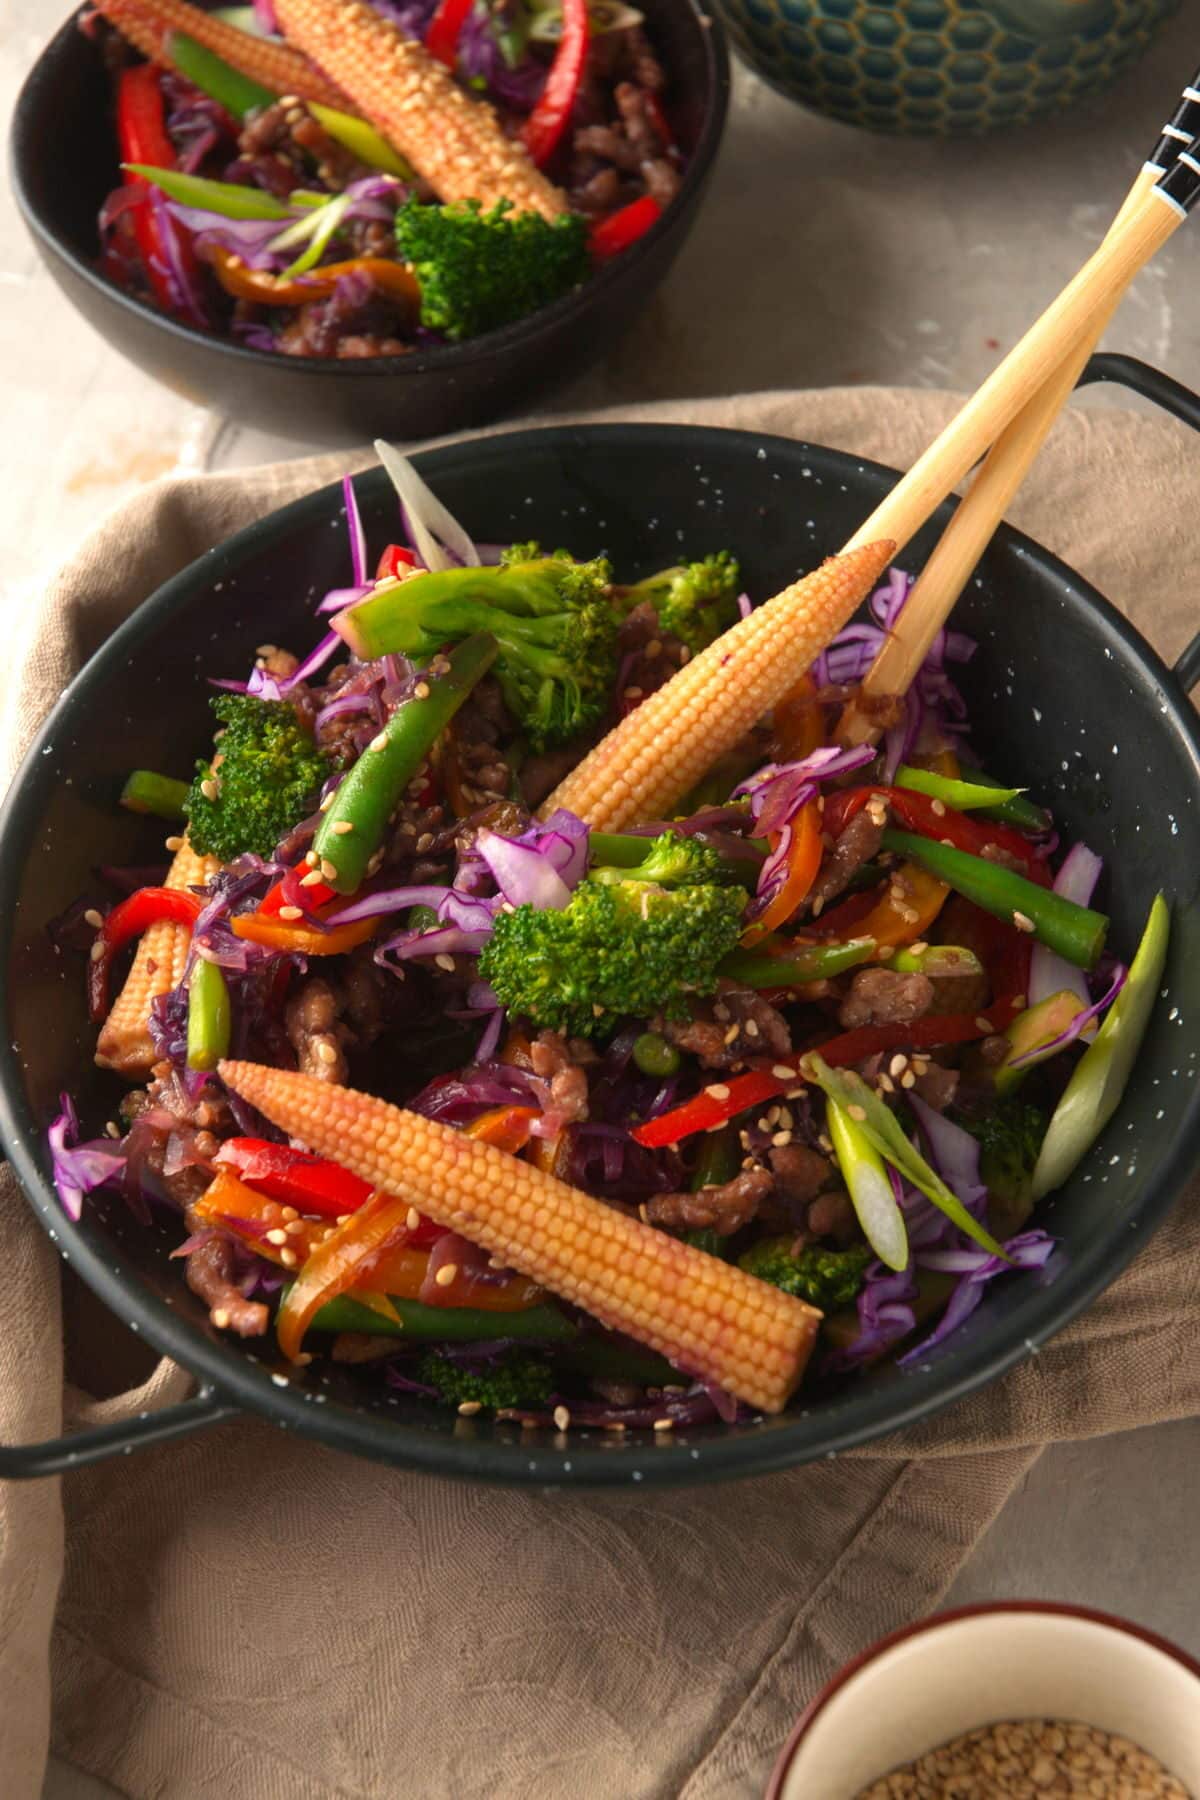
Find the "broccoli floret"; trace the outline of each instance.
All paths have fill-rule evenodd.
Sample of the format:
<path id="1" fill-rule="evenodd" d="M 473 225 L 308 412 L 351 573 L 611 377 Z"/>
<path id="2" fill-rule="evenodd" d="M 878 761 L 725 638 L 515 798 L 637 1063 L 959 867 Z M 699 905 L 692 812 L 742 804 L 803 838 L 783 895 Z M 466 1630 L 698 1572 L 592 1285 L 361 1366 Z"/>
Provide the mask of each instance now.
<path id="1" fill-rule="evenodd" d="M 796 1255 L 792 1253 L 793 1238 L 785 1236 L 761 1241 L 740 1257 L 739 1264 L 744 1271 L 825 1312 L 847 1306 L 854 1301 L 862 1285 L 864 1270 L 874 1254 L 866 1244 L 835 1251 L 807 1245 Z"/>
<path id="2" fill-rule="evenodd" d="M 370 611 L 370 632 L 360 623 L 361 638 L 353 637 L 354 619 L 346 637 L 358 654 L 375 655 L 390 651 L 422 659 L 476 632 L 492 633 L 501 648 L 493 668 L 507 705 L 535 750 L 560 744 L 599 722 L 609 707 L 616 674 L 618 618 L 609 600 L 610 565 L 602 558 L 580 563 L 565 553 L 492 567 L 461 567 L 417 575 L 394 589 L 377 592 L 362 608 L 363 620 Z"/>
<path id="3" fill-rule="evenodd" d="M 502 200 L 485 213 L 476 200 L 444 205 L 424 204 L 412 198 L 397 212 L 395 231 L 399 254 L 412 267 L 421 289 L 421 324 L 455 341 L 475 337 L 521 319 L 562 296 L 585 279 L 589 270 L 586 221 L 579 215 L 567 213 L 551 221 L 534 212 L 516 212 L 509 200 Z"/>
<path id="4" fill-rule="evenodd" d="M 663 888 L 690 887 L 704 885 L 733 885 L 739 882 L 739 873 L 714 847 L 673 831 L 667 831 L 649 842 L 652 846 L 646 859 L 631 868 L 602 867 L 591 870 L 590 880 L 610 885 L 626 882 L 648 882 Z"/>
<path id="5" fill-rule="evenodd" d="M 738 562 L 730 552 L 721 551 L 689 564 L 668 568 L 620 591 L 620 603 L 626 611 L 646 600 L 655 608 L 661 627 L 685 643 L 695 654 L 737 621 L 739 615 L 737 601 L 742 586 Z"/>
<path id="6" fill-rule="evenodd" d="M 430 1352 L 422 1357 L 418 1366 L 418 1380 L 436 1389 L 439 1399 L 455 1407 L 468 1402 L 495 1409 L 544 1407 L 554 1390 L 554 1377 L 547 1362 L 518 1349 L 512 1349 L 482 1366 L 471 1367 L 437 1352 Z"/>
<path id="7" fill-rule="evenodd" d="M 227 862 L 248 851 L 266 857 L 291 829 L 313 811 L 331 765 L 289 703 L 264 700 L 249 695 L 223 695 L 211 701 L 219 726 L 217 754 L 211 763 L 200 761 L 185 802 L 190 842 L 197 851 Z M 216 783 L 215 799 L 204 791 Z"/>
<path id="8" fill-rule="evenodd" d="M 685 1015 L 685 994 L 714 992 L 719 961 L 738 942 L 747 895 L 742 888 L 707 885 L 668 889 L 636 879 L 609 883 L 587 879 L 576 890 L 562 911 L 539 910 L 527 905 L 497 915 L 491 937 L 480 957 L 480 975 L 492 985 L 504 1006 L 539 1025 L 577 1036 L 606 1035 L 620 1016 Z"/>
<path id="9" fill-rule="evenodd" d="M 980 1177 L 989 1192 L 989 1221 L 994 1235 L 1003 1239 L 1020 1230 L 1033 1211 L 1032 1174 L 1048 1124 L 1046 1113 L 1025 1100 L 1015 1097 L 995 1103 L 985 1114 L 961 1122 L 980 1142 Z"/>

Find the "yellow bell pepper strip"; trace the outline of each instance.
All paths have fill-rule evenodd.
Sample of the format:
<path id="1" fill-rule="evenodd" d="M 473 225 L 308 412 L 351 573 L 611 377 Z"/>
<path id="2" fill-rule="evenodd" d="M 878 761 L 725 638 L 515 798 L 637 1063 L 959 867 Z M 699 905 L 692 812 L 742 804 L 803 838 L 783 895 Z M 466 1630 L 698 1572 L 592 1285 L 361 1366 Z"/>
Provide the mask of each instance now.
<path id="1" fill-rule="evenodd" d="M 893 948 L 924 939 L 937 918 L 950 891 L 950 885 L 913 863 L 904 863 L 891 873 L 881 895 L 867 911 L 863 911 L 862 896 L 855 895 L 814 924 L 822 937 L 844 938 L 849 929 L 855 937 L 870 937 L 875 940 L 878 956 L 882 961 Z"/>
<path id="2" fill-rule="evenodd" d="M 763 912 L 744 932 L 741 941 L 743 946 L 748 947 L 791 919 L 807 895 L 819 870 L 823 852 L 820 808 L 814 799 L 803 806 L 791 823 L 791 841 L 787 851 L 787 869 L 783 882 Z"/>
<path id="3" fill-rule="evenodd" d="M 380 846 L 391 815 L 433 744 L 495 660 L 499 647 L 492 635 L 480 632 L 462 640 L 448 653 L 435 656 L 413 690 L 413 696 L 402 703 L 340 783 L 318 829 L 312 851 L 324 881 L 341 894 L 353 894 L 367 874 L 372 859 Z"/>
<path id="4" fill-rule="evenodd" d="M 227 1230 L 264 1258 L 283 1267 L 296 1267 L 306 1259 L 328 1230 L 328 1221 L 286 1216 L 296 1210 L 257 1192 L 239 1179 L 229 1167 L 218 1167 L 213 1181 L 192 1207 L 192 1213 L 205 1224 Z"/>
<path id="5" fill-rule="evenodd" d="M 889 830 L 884 833 L 883 847 L 916 860 L 931 876 L 954 887 L 956 891 L 986 911 L 1035 936 L 1074 965 L 1086 969 L 1093 968 L 1103 948 L 1109 922 L 1107 916 L 1078 905 L 1005 866 L 978 855 L 912 833 Z"/>
<path id="6" fill-rule="evenodd" d="M 362 919 L 343 926 L 335 926 L 324 932 L 274 916 L 254 912 L 235 916 L 230 922 L 234 934 L 242 939 L 285 954 L 303 954 L 307 956 L 330 956 L 343 954 L 365 942 L 372 936 L 379 922 L 377 918 Z"/>
<path id="7" fill-rule="evenodd" d="M 1144 931 L 1124 986 L 1105 1017 L 1095 1039 L 1080 1060 L 1052 1116 L 1033 1172 L 1032 1193 L 1036 1201 L 1065 1181 L 1100 1134 L 1118 1106 L 1137 1057 L 1162 980 L 1170 933 L 1170 912 L 1161 893 L 1152 904 Z"/>
<path id="8" fill-rule="evenodd" d="M 194 1071 L 212 1071 L 228 1052 L 231 1035 L 231 1012 L 228 986 L 219 966 L 197 956 L 188 978 L 187 1067 Z"/>
<path id="9" fill-rule="evenodd" d="M 406 265 L 380 257 L 362 257 L 322 266 L 292 278 L 274 275 L 267 270 L 251 269 L 236 253 L 214 246 L 208 253 L 208 258 L 222 287 L 233 296 L 269 306 L 292 307 L 328 297 L 342 276 L 358 273 L 369 277 L 377 289 L 391 298 L 408 303 L 416 314 L 420 306 L 420 289 L 415 276 Z"/>
<path id="10" fill-rule="evenodd" d="M 280 1307 L 276 1319 L 276 1335 L 281 1352 L 292 1362 L 299 1360 L 304 1334 L 315 1313 L 327 1302 L 367 1281 L 370 1268 L 372 1287 L 377 1280 L 372 1266 L 381 1251 L 394 1249 L 403 1242 L 409 1206 L 406 1201 L 377 1189 L 357 1212 L 325 1234 L 312 1249 L 297 1278 Z"/>

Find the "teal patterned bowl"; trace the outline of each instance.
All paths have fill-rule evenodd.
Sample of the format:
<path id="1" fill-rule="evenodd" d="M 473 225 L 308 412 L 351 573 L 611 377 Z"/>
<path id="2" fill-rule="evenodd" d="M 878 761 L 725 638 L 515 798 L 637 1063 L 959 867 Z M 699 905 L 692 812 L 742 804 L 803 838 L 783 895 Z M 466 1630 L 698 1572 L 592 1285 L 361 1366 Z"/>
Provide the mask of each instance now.
<path id="1" fill-rule="evenodd" d="M 884 132 L 911 134 L 979 134 L 1000 126 L 1021 123 L 1101 91 L 1139 56 L 1158 27 L 1178 9 L 1179 0 L 880 0 L 712 0 L 744 58 L 770 85 L 813 109 L 844 122 Z"/>

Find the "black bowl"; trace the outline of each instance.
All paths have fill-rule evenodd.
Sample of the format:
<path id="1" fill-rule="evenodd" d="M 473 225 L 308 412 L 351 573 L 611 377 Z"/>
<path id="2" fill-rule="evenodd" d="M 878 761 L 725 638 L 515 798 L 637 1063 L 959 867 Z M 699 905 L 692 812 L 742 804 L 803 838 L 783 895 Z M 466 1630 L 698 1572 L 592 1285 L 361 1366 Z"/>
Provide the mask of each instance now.
<path id="1" fill-rule="evenodd" d="M 119 181 L 109 82 L 95 46 L 78 30 L 78 14 L 66 22 L 39 58 L 18 97 L 11 137 L 11 167 L 17 203 L 47 266 L 69 299 L 115 348 L 151 375 L 193 401 L 303 440 L 429 437 L 484 423 L 511 408 L 525 410 L 536 395 L 597 359 L 632 320 L 665 276 L 691 227 L 723 133 L 728 101 L 729 61 L 723 30 L 694 0 L 645 0 L 643 10 L 671 80 L 671 117 L 688 163 L 679 194 L 657 225 L 636 245 L 592 276 L 579 291 L 502 330 L 460 345 L 437 347 L 400 357 L 339 361 L 289 357 L 251 349 L 178 323 L 110 283 L 97 271 L 97 215 L 106 195 Z"/>
<path id="2" fill-rule="evenodd" d="M 996 1285 L 967 1325 L 917 1368 L 884 1367 L 772 1420 L 654 1435 L 520 1433 L 514 1426 L 456 1419 L 332 1366 L 288 1371 L 267 1342 L 237 1343 L 215 1332 L 168 1257 L 179 1225 L 137 1226 L 119 1198 L 89 1208 L 81 1225 L 67 1223 L 48 1180 L 43 1134 L 63 1087 L 75 1091 L 93 1130 L 114 1105 L 114 1082 L 94 1069 L 80 962 L 52 951 L 45 922 L 75 899 L 96 863 L 144 863 L 161 853 L 160 829 L 120 812 L 113 802 L 129 766 L 180 767 L 203 748 L 210 727 L 203 673 L 237 672 L 263 639 L 300 645 L 312 626 L 305 601 L 346 577 L 340 488 L 330 486 L 247 529 L 166 584 L 105 644 L 63 696 L 19 773 L 0 830 L 0 1132 L 32 1206 L 78 1273 L 119 1316 L 210 1384 L 216 1395 L 133 1428 L 165 1436 L 231 1403 L 340 1447 L 403 1466 L 510 1482 L 617 1484 L 749 1475 L 828 1454 L 910 1423 L 1003 1373 L 1069 1320 L 1113 1279 L 1174 1201 L 1200 1145 L 1200 1023 L 1200 732 L 1179 684 L 1132 628 L 1096 592 L 1028 538 L 1001 529 L 956 617 L 982 644 L 963 680 L 987 766 L 1052 801 L 1064 831 L 1111 852 L 1103 901 L 1113 914 L 1113 947 L 1128 954 L 1158 887 L 1173 901 L 1174 925 L 1164 996 L 1120 1113 L 1071 1182 L 1044 1206 L 1039 1219 L 1064 1241 L 1053 1281 L 1027 1275 Z M 526 431 L 440 449 L 417 460 L 441 497 L 482 541 L 534 534 L 589 556 L 604 547 L 629 579 L 677 555 L 681 528 L 694 555 L 732 545 L 744 559 L 747 588 L 766 596 L 844 541 L 893 483 L 892 472 L 828 449 L 742 433 L 657 426 Z M 396 502 L 381 470 L 356 482 L 368 532 L 376 545 L 391 533 Z M 908 553 L 912 567 L 926 555 L 949 515 L 945 508 Z M 112 1448 L 112 1437 L 67 1443 L 74 1460 Z M 32 1459 L 37 1469 L 64 1465 L 61 1446 Z M 30 1472 L 30 1460 L 0 1455 L 0 1472 Z"/>

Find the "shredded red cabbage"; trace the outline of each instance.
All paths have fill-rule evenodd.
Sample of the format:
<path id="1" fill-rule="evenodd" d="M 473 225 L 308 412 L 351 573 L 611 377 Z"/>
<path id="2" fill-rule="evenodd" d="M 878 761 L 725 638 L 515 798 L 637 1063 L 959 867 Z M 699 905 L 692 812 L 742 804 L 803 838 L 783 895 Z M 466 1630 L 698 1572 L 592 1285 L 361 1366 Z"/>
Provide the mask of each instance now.
<path id="1" fill-rule="evenodd" d="M 64 1092 L 60 1097 L 60 1112 L 48 1128 L 47 1139 L 51 1153 L 53 1181 L 60 1201 L 69 1218 L 79 1221 L 85 1196 L 122 1176 L 126 1165 L 126 1156 L 123 1148 L 117 1141 L 107 1138 L 80 1141 L 78 1117 L 71 1097 Z"/>
<path id="2" fill-rule="evenodd" d="M 1039 1228 L 1016 1236 L 1005 1242 L 1005 1260 L 978 1249 L 928 1252 L 920 1259 L 923 1267 L 962 1274 L 947 1306 L 932 1333 L 898 1359 L 898 1366 L 904 1367 L 914 1362 L 954 1333 L 979 1305 L 986 1283 L 998 1276 L 1018 1270 L 1043 1270 L 1056 1249 L 1056 1240 Z"/>

